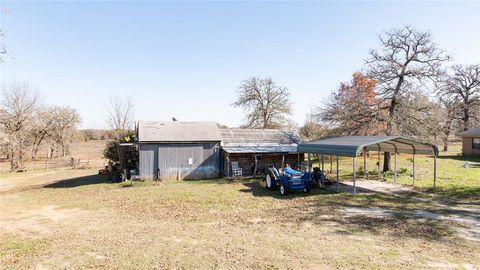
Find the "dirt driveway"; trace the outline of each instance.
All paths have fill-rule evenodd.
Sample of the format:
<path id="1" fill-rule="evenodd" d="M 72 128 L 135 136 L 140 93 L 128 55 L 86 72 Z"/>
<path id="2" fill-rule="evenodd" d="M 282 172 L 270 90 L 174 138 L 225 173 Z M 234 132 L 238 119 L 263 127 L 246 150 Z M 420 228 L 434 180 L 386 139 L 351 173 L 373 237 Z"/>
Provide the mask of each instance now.
<path id="1" fill-rule="evenodd" d="M 467 206 L 458 204 L 451 200 L 445 200 L 434 195 L 425 193 L 408 186 L 388 182 L 369 180 L 356 180 L 356 186 L 357 194 L 364 194 L 379 193 L 403 197 L 408 196 L 420 202 L 431 202 L 431 204 L 440 210 L 434 212 L 425 210 L 419 211 L 402 211 L 401 215 L 408 215 L 412 217 L 419 217 L 428 220 L 441 220 L 454 222 L 465 225 L 464 227 L 457 227 L 458 234 L 466 239 L 472 240 L 480 242 L 480 208 L 471 205 Z M 374 207 L 354 207 L 344 209 L 347 215 L 362 215 L 374 217 L 383 217 L 395 215 L 395 211 Z M 353 193 L 353 181 L 344 181 L 339 186 L 341 192 Z M 335 183 L 331 188 L 336 189 Z"/>

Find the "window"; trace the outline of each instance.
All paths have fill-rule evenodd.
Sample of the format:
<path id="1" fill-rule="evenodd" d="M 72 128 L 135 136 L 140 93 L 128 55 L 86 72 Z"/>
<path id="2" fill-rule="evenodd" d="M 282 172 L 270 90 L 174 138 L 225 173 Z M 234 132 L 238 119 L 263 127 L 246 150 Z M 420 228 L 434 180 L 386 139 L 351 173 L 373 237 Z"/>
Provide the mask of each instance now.
<path id="1" fill-rule="evenodd" d="M 480 149 L 480 138 L 473 138 L 473 142 L 472 147 L 474 149 Z"/>

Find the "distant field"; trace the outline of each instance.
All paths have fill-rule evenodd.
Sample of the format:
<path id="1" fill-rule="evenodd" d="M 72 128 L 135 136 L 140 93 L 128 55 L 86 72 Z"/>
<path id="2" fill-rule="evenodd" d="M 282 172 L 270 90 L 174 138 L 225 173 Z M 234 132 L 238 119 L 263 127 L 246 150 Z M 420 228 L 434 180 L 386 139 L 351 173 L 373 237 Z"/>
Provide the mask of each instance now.
<path id="1" fill-rule="evenodd" d="M 69 156 L 63 158 L 59 158 L 52 160 L 46 159 L 47 155 L 47 147 L 45 146 L 41 147 L 39 151 L 38 157 L 38 161 L 34 163 L 30 161 L 25 162 L 25 164 L 27 171 L 40 170 L 45 169 L 49 169 L 59 167 L 63 167 L 66 165 L 72 156 L 75 159 L 79 159 L 83 162 L 87 162 L 91 165 L 89 166 L 97 168 L 105 165 L 107 161 L 103 157 L 103 150 L 107 141 L 97 140 L 86 141 L 88 142 L 81 141 L 72 143 Z M 5 161 L 0 163 L 0 174 L 9 172 L 10 168 L 10 164 Z"/>

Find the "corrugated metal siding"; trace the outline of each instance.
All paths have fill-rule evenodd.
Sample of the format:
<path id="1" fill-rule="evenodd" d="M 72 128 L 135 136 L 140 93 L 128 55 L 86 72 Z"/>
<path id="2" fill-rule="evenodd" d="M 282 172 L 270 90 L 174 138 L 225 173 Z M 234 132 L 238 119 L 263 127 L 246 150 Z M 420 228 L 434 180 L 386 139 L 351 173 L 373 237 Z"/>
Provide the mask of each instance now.
<path id="1" fill-rule="evenodd" d="M 146 148 L 147 147 L 141 147 L 139 152 L 139 171 L 141 176 L 145 178 L 151 179 L 154 178 L 155 172 L 156 171 L 155 164 L 154 159 L 155 161 L 155 150 Z"/>
<path id="2" fill-rule="evenodd" d="M 218 143 L 187 143 L 183 144 L 142 144 L 140 147 L 140 173 L 143 178 L 153 178 L 156 174 L 158 168 L 160 179 L 196 179 L 215 178 L 220 175 L 220 151 Z M 153 150 L 154 160 L 151 167 L 147 156 Z M 147 171 L 151 169 L 153 173 L 152 177 Z M 192 164 L 188 164 L 191 157 Z"/>
<path id="3" fill-rule="evenodd" d="M 218 144 L 206 143 L 201 144 L 178 144 L 158 145 L 158 164 L 160 179 L 193 179 L 214 178 L 219 176 L 219 153 Z"/>

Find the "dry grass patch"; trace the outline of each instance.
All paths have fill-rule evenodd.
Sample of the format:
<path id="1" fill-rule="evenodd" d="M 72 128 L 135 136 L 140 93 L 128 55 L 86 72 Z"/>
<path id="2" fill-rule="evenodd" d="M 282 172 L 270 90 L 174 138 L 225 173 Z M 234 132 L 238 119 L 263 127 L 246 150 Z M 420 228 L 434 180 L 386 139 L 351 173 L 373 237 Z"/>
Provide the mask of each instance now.
<path id="1" fill-rule="evenodd" d="M 434 262 L 461 267 L 465 266 L 480 267 L 480 243 L 459 238 L 454 231 L 455 224 L 444 221 L 435 221 L 404 215 L 404 212 L 421 209 L 435 211 L 435 206 L 427 202 L 420 203 L 412 199 L 383 195 L 352 196 L 348 194 L 337 194 L 322 190 L 314 190 L 309 196 L 296 191 L 284 197 L 262 188 L 256 180 L 244 181 L 209 180 L 198 181 L 134 182 L 132 187 L 125 188 L 118 184 L 107 184 L 99 176 L 74 178 L 40 188 L 0 193 L 0 204 L 9 206 L 2 209 L 2 225 L 14 227 L 24 222 L 39 223 L 46 230 L 20 234 L 17 229 L 1 235 L 0 240 L 1 254 L 7 254 L 1 265 L 12 268 L 26 268 L 40 266 L 46 268 L 114 268 L 137 269 L 166 268 L 235 268 L 239 269 L 292 268 L 366 268 L 370 269 L 401 268 L 435 268 Z M 375 207 L 387 210 L 393 213 L 386 216 L 349 215 L 344 211 L 357 207 Z M 49 212 L 60 213 L 61 218 L 55 219 L 57 215 Z M 36 213 L 31 215 L 16 213 Z"/>

